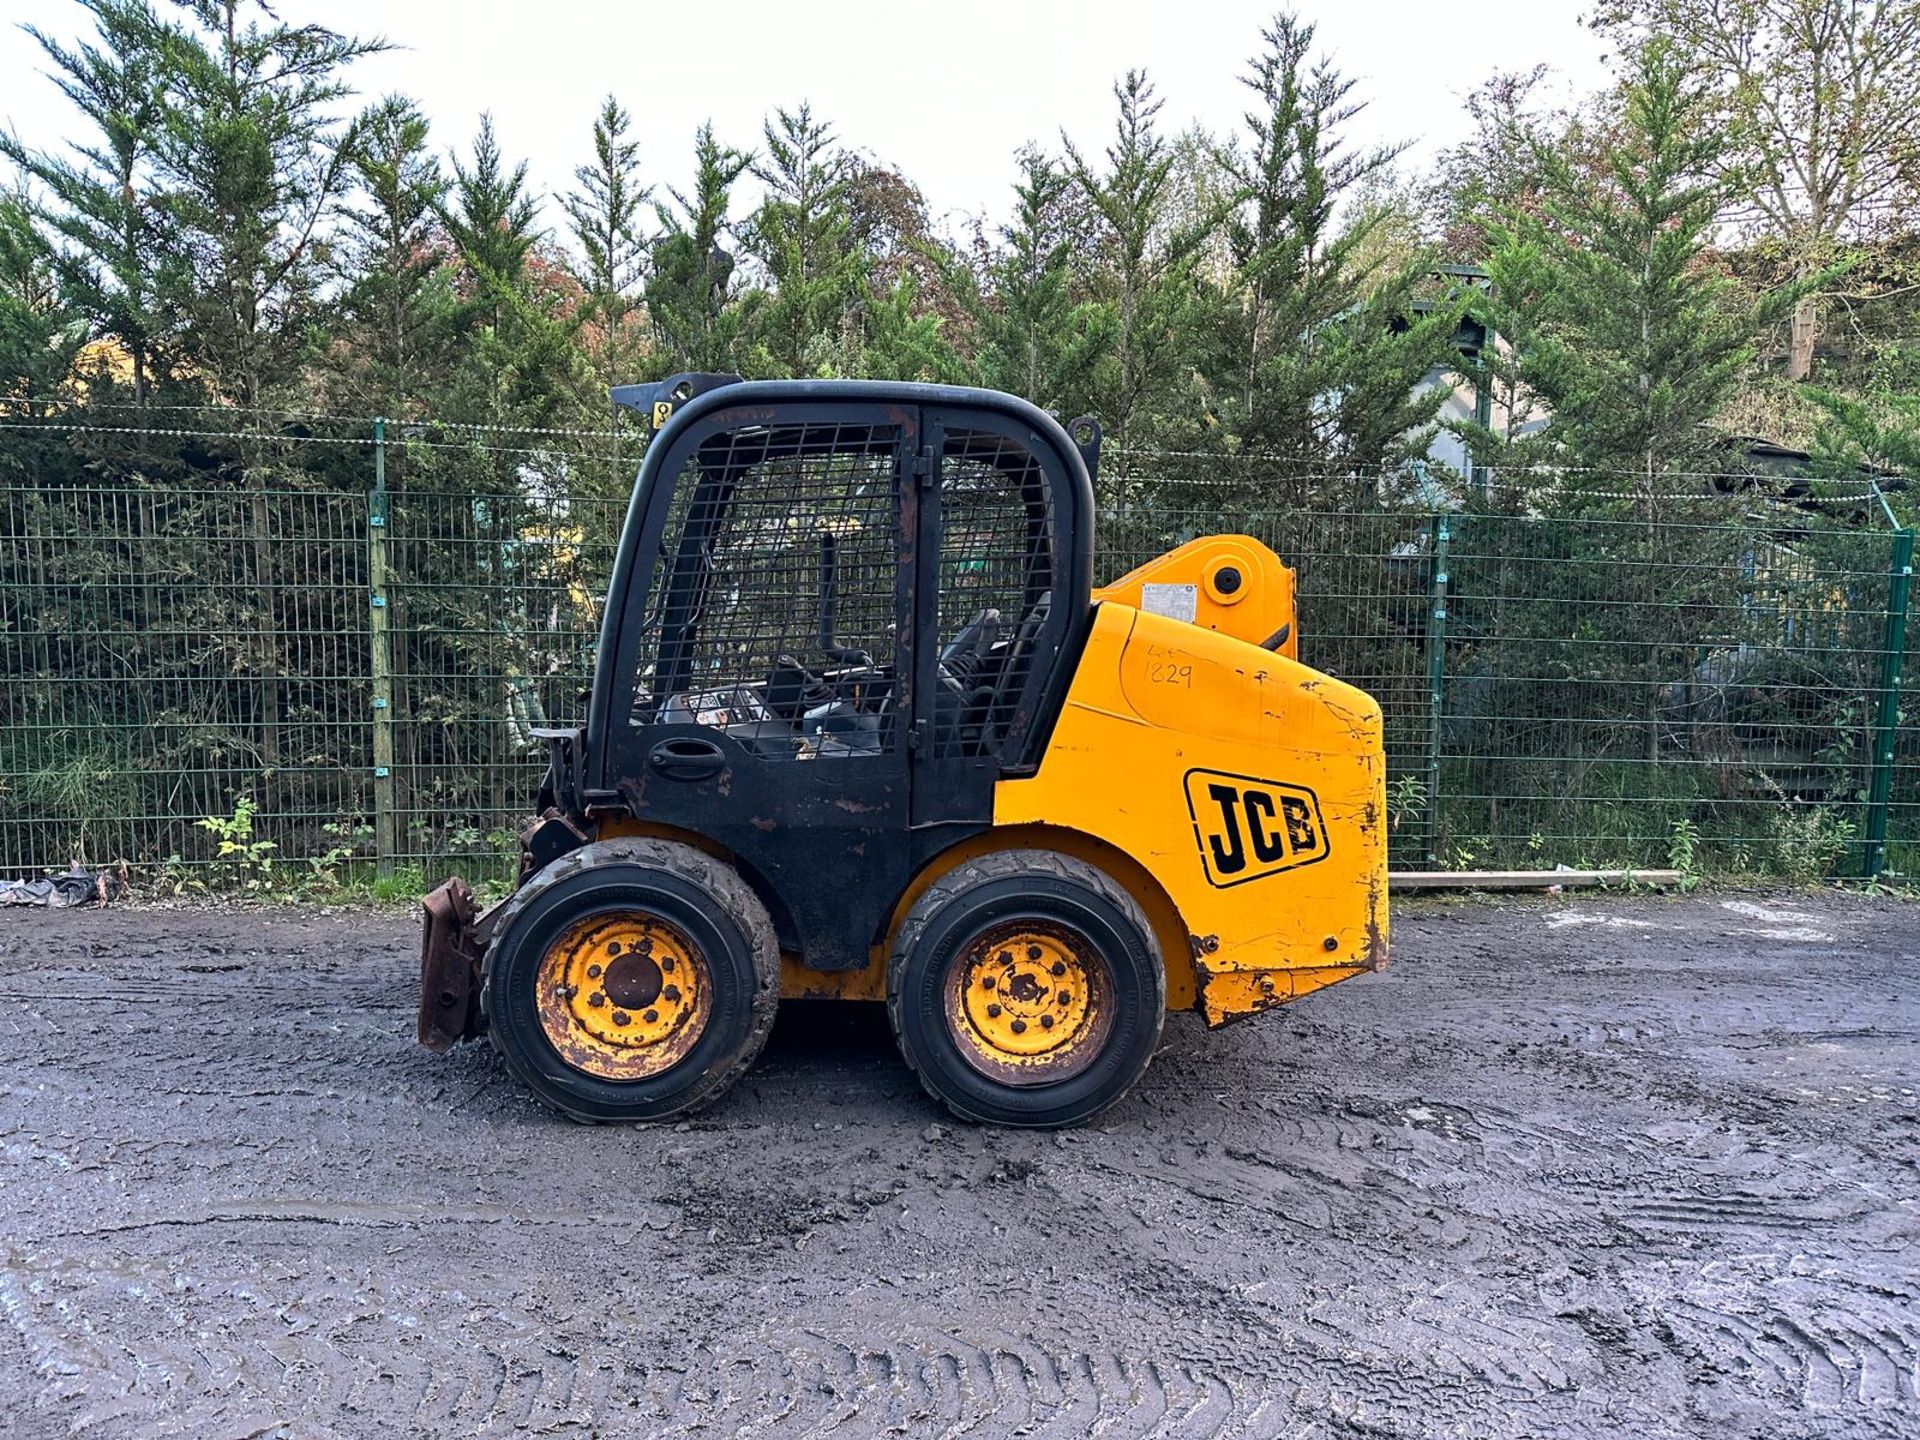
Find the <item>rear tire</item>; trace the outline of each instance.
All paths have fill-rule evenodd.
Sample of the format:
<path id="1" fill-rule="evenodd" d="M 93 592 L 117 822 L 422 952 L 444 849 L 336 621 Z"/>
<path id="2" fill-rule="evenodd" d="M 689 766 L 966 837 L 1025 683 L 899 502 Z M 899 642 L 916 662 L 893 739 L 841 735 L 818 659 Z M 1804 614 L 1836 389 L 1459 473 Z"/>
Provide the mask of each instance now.
<path id="1" fill-rule="evenodd" d="M 507 904 L 484 961 L 482 996 L 490 1039 L 517 1076 L 541 1099 L 578 1121 L 599 1122 L 653 1121 L 676 1116 L 713 1102 L 752 1066 L 771 1031 L 779 1000 L 779 955 L 772 922 L 759 898 L 731 866 L 685 844 L 657 839 L 623 838 L 597 842 L 562 856 L 527 881 Z"/>
<path id="2" fill-rule="evenodd" d="M 964 863 L 929 887 L 905 917 L 891 958 L 888 993 L 889 1016 L 902 1053 L 929 1093 L 962 1118 L 1007 1126 L 1058 1127 L 1083 1123 L 1119 1100 L 1145 1073 L 1161 1035 L 1166 1009 L 1165 969 L 1152 929 L 1138 905 L 1111 877 L 1085 862 L 1048 850 L 1010 850 Z"/>

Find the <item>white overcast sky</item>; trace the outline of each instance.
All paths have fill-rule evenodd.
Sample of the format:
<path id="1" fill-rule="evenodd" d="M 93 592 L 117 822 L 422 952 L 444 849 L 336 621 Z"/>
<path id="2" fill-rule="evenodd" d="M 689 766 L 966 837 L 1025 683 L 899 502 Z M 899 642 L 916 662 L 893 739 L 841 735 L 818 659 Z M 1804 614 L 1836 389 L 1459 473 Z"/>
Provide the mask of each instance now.
<path id="1" fill-rule="evenodd" d="M 1268 0 L 1159 0 L 1155 3 L 1050 3 L 1046 0 L 950 0 L 938 5 L 879 0 L 597 4 L 576 0 L 276 0 L 281 17 L 361 35 L 383 34 L 397 49 L 359 64 L 351 78 L 365 97 L 402 90 L 423 105 L 440 147 L 464 150 L 483 111 L 491 111 L 507 155 L 529 160 L 531 183 L 546 196 L 569 188 L 573 167 L 588 156 L 590 122 L 603 96 L 612 92 L 631 111 L 647 180 L 685 187 L 695 125 L 711 117 L 722 140 L 744 148 L 758 143 L 762 117 L 772 105 L 810 100 L 848 145 L 898 167 L 922 187 L 936 216 L 1004 218 L 1017 148 L 1030 139 L 1056 149 L 1062 129 L 1091 155 L 1104 146 L 1112 120 L 1111 82 L 1130 65 L 1148 69 L 1165 104 L 1161 119 L 1174 132 L 1194 120 L 1218 132 L 1238 127 L 1246 93 L 1236 82 L 1275 6 Z M 1319 25 L 1319 41 L 1368 104 L 1355 126 L 1361 141 L 1414 141 L 1409 170 L 1464 133 L 1463 97 L 1491 72 L 1549 62 L 1566 97 L 1604 84 L 1600 43 L 1582 28 L 1574 0 L 1479 0 L 1452 6 L 1417 0 L 1301 0 L 1297 11 Z M 46 62 L 22 22 L 67 39 L 85 31 L 85 13 L 69 0 L 0 0 L 0 123 L 36 147 L 55 148 L 76 132 L 70 107 L 45 76 Z"/>

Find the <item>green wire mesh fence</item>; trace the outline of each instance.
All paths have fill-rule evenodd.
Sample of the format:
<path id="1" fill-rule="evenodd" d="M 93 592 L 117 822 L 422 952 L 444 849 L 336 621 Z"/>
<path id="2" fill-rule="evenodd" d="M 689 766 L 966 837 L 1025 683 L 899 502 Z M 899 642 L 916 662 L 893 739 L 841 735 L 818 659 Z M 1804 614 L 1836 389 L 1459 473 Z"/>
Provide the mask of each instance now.
<path id="1" fill-rule="evenodd" d="M 506 874 L 545 759 L 530 729 L 581 715 L 609 573 L 643 443 L 628 432 L 531 432 L 279 418 L 271 431 L 65 425 L 55 417 L 0 425 L 0 866 L 13 873 L 116 860 L 183 868 L 220 859 L 220 828 L 199 823 L 252 810 L 250 843 L 270 842 L 281 866 Z M 1097 567 L 1106 580 L 1196 534 L 1237 530 L 1268 542 L 1299 574 L 1302 659 L 1375 694 L 1386 713 L 1392 858 L 1399 869 L 1687 865 L 1804 877 L 1910 869 L 1920 811 L 1920 737 L 1899 712 L 1911 540 L 1870 485 L 1758 487 L 1750 475 L 1695 477 L 1682 494 L 1648 497 L 1607 477 L 1515 476 L 1465 491 L 1420 478 L 1262 472 L 1243 461 L 1134 455 L 1125 487 L 1102 494 Z"/>

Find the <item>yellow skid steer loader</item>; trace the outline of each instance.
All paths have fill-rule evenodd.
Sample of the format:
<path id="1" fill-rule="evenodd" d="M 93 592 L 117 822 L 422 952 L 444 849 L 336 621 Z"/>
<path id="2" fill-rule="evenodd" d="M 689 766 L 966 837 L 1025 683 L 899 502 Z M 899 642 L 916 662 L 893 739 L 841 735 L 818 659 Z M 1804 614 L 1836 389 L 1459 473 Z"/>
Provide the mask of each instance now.
<path id="1" fill-rule="evenodd" d="M 1168 1009 L 1195 1010 L 1216 1027 L 1384 964 L 1388 952 L 1382 715 L 1368 695 L 1299 663 L 1293 575 L 1266 546 L 1241 534 L 1196 539 L 1098 590 L 1092 584 L 1098 425 L 1059 422 L 1019 399 L 976 389 L 859 381 L 748 382 L 699 374 L 613 392 L 655 427 L 618 547 L 585 724 L 538 732 L 552 753 L 513 895 L 482 915 L 459 879 L 427 898 L 419 1038 L 435 1049 L 485 1033 L 538 1096 L 582 1121 L 661 1120 L 714 1100 L 754 1062 L 784 997 L 884 1000 L 903 1055 L 929 1091 L 963 1118 L 1004 1125 L 1081 1123 L 1122 1097 L 1149 1066 Z"/>

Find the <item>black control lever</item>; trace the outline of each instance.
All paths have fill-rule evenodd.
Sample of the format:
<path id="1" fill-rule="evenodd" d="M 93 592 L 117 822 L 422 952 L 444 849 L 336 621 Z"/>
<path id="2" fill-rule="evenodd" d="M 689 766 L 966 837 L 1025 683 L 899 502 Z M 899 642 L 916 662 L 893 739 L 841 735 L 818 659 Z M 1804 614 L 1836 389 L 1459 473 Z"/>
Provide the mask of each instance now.
<path id="1" fill-rule="evenodd" d="M 819 534 L 820 599 L 817 644 L 821 651 L 839 663 L 871 668 L 872 660 L 868 651 L 841 645 L 836 636 L 837 588 L 837 539 L 830 531 L 822 530 Z"/>

